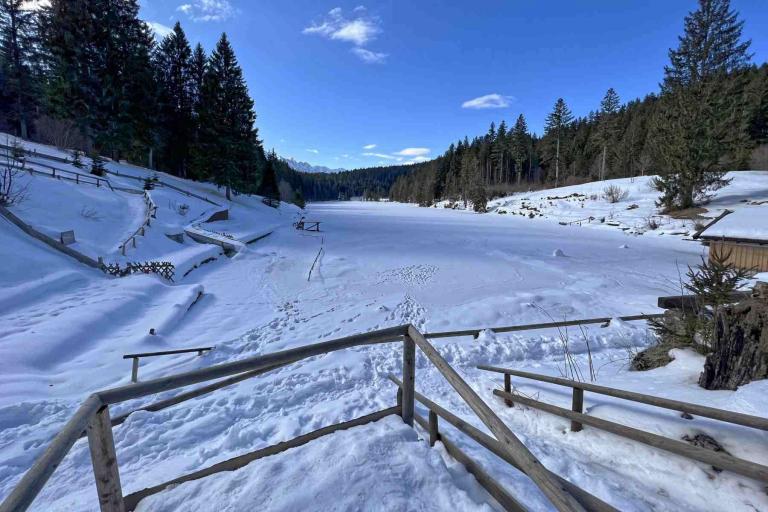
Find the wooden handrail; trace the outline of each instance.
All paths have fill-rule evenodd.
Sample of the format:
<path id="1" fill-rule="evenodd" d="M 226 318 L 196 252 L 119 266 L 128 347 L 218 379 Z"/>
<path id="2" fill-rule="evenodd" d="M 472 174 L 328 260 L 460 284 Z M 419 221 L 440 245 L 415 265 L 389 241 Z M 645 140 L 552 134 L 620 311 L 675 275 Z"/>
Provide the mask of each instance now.
<path id="1" fill-rule="evenodd" d="M 86 399 L 75 414 L 52 440 L 45 451 L 32 465 L 12 491 L 0 505 L 0 512 L 22 512 L 28 508 L 60 463 L 97 414 L 111 404 L 120 402 L 227 376 L 237 375 L 247 371 L 253 371 L 252 376 L 260 374 L 257 370 L 264 370 L 299 361 L 311 357 L 357 346 L 386 343 L 401 341 L 408 331 L 408 325 L 403 325 L 347 337 L 254 357 L 140 383 L 109 389 L 95 393 Z M 114 452 L 114 446 L 108 443 L 103 447 Z"/>
<path id="2" fill-rule="evenodd" d="M 147 357 L 153 357 L 158 356 L 178 354 L 196 352 L 200 353 L 211 350 L 215 348 L 215 346 L 208 347 L 203 347 L 183 349 L 173 350 L 154 352 L 138 353 L 132 354 L 126 354 L 121 357 L 124 359 L 129 359 Z"/>
<path id="3" fill-rule="evenodd" d="M 597 324 L 604 324 L 608 323 L 615 318 L 622 321 L 634 321 L 654 319 L 662 317 L 664 314 L 641 314 L 637 315 L 632 315 L 616 317 L 605 317 L 577 320 L 569 320 L 554 322 L 495 327 L 476 329 L 427 333 L 423 334 L 425 338 L 431 339 L 451 337 L 469 336 L 473 336 L 477 337 L 483 330 L 489 330 L 497 333 L 521 331 L 554 328 L 580 325 Z"/>
<path id="4" fill-rule="evenodd" d="M 718 452 L 696 446 L 599 418 L 545 403 L 519 395 L 495 389 L 494 394 L 499 397 L 517 402 L 587 425 L 654 447 L 711 465 L 717 468 L 725 469 L 762 482 L 768 482 L 768 467 Z"/>
<path id="5" fill-rule="evenodd" d="M 437 404 L 418 392 L 414 392 L 415 399 L 441 418 L 509 464 L 525 473 L 514 458 L 510 456 L 498 440 L 468 423 L 446 409 Z M 586 509 L 592 512 L 619 512 L 615 508 L 572 483 L 554 473 L 550 472 L 553 478 L 557 479 Z M 399 387 L 403 385 L 394 375 L 389 375 L 389 379 Z"/>
<path id="6" fill-rule="evenodd" d="M 660 397 L 593 384 L 584 382 L 521 371 L 485 365 L 478 365 L 477 368 L 481 370 L 505 374 L 582 390 L 677 411 L 762 430 L 768 430 L 768 418 L 761 417 L 690 403 Z"/>
<path id="7" fill-rule="evenodd" d="M 551 474 L 506 425 L 450 365 L 445 360 L 438 352 L 414 326 L 408 326 L 408 335 L 446 379 L 478 417 L 491 431 L 502 444 L 506 453 L 510 455 L 530 478 L 534 481 L 542 492 L 560 512 L 585 511 L 584 507 L 576 500 L 560 482 L 553 478 Z M 404 380 L 406 390 L 409 384 Z M 404 389 L 404 399 L 406 394 Z"/>

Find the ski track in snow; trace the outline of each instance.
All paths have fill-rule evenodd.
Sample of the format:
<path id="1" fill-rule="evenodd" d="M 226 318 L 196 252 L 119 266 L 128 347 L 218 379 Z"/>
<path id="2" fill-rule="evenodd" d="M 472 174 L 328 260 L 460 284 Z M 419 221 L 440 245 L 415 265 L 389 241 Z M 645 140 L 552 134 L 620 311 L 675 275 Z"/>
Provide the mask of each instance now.
<path id="1" fill-rule="evenodd" d="M 118 358 L 137 346 L 147 350 L 217 345 L 202 357 L 191 355 L 143 360 L 139 377 L 145 379 L 409 322 L 425 332 L 653 312 L 656 298 L 674 290 L 679 265 L 696 263 L 702 247 L 674 238 L 629 237 L 621 232 L 559 226 L 551 222 L 375 203 L 326 203 L 310 205 L 308 216 L 323 222 L 324 252 L 309 281 L 306 276 L 319 248 L 319 240 L 291 229 L 286 215 L 279 230 L 232 257 L 201 266 L 178 286 L 168 287 L 150 276 L 105 282 L 90 275 L 84 283 L 58 276 L 69 284 L 63 297 L 32 294 L 24 306 L 5 313 L 0 350 L 16 328 L 28 337 L 41 328 L 51 346 L 65 342 L 74 351 L 57 351 L 47 361 L 46 373 L 34 366 L 2 378 L 17 394 L 0 402 L 0 498 L 4 497 L 90 391 L 127 382 L 131 364 Z M 123 488 L 126 494 L 211 464 L 395 404 L 395 390 L 386 375 L 400 373 L 402 353 L 399 343 L 362 347 L 315 357 L 162 411 L 136 413 L 114 431 Z M 566 420 L 524 407 L 506 408 L 492 393 L 502 376 L 476 370 L 475 365 L 485 363 L 556 375 L 562 370 L 562 339 L 556 330 L 435 340 L 438 349 L 547 467 L 623 510 L 768 510 L 768 497 L 758 483 L 591 429 L 572 434 Z M 357 428 L 259 462 L 241 471 L 211 479 L 209 484 L 236 501 L 222 510 L 270 508 L 275 510 L 320 509 L 330 501 L 313 500 L 346 481 L 345 501 L 354 493 L 385 501 L 381 508 L 397 509 L 402 490 L 393 490 L 393 482 L 402 482 L 415 499 L 443 492 L 433 510 L 497 507 L 466 473 L 439 450 L 430 450 L 391 418 L 375 425 Z M 628 354 L 650 341 L 644 324 L 616 322 L 609 327 L 568 328 L 569 346 L 585 372 L 588 342 L 603 384 L 762 415 L 768 405 L 768 385 L 759 381 L 734 392 L 707 392 L 695 386 L 702 358 L 680 351 L 671 366 L 642 374 L 626 373 Z M 768 450 L 765 433 L 700 419 L 690 422 L 669 411 L 587 395 L 588 413 L 675 438 L 700 429 L 714 436 L 735 455 L 766 464 Z M 32 507 L 44 511 L 98 510 L 87 442 L 78 441 Z M 118 311 L 119 326 L 54 331 L 52 318 L 35 319 L 36 312 L 47 311 L 77 324 L 98 306 L 106 285 L 126 294 L 133 288 L 158 288 L 156 300 L 141 300 L 129 315 Z M 533 511 L 552 509 L 529 479 L 446 425 L 444 431 Z M 417 389 L 475 426 L 488 431 L 420 352 L 417 357 Z M 203 482 L 186 484 L 141 504 L 144 510 L 204 510 L 210 505 L 211 493 Z M 177 301 L 172 292 L 201 284 L 204 294 L 170 331 L 149 339 L 145 324 L 131 319 L 164 314 Z M 568 390 L 513 378 L 519 390 L 563 407 L 571 404 Z M 172 391 L 112 407 L 113 416 L 179 392 Z M 282 487 L 272 494 L 264 487 L 263 472 L 274 474 Z M 338 507 L 342 510 L 367 508 L 368 502 L 351 500 Z M 300 490 L 304 482 L 316 479 L 332 487 Z M 334 446 L 354 447 L 354 453 L 331 456 Z M 92 335 L 81 344 L 71 336 L 78 332 Z M 80 272 L 77 266 L 61 263 L 62 270 Z M 568 257 L 551 257 L 558 248 Z M 379 459 L 389 464 L 368 466 Z"/>

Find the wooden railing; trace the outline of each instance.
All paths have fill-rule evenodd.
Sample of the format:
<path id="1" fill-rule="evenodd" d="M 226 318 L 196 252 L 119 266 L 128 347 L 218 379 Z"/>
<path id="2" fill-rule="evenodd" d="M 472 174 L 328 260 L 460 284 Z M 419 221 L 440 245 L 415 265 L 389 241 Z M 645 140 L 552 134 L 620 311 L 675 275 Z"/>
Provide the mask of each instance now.
<path id="1" fill-rule="evenodd" d="M 189 197 L 193 197 L 206 202 L 215 206 L 223 206 L 220 204 L 215 202 L 204 196 L 199 195 L 166 182 L 159 179 L 153 179 L 153 184 L 160 186 L 169 188 L 179 192 Z M 143 183 L 145 181 L 145 177 L 136 176 L 119 172 L 118 170 L 112 169 L 107 169 L 106 172 L 113 175 L 135 180 Z"/>
<path id="2" fill-rule="evenodd" d="M 131 382 L 138 382 L 138 376 L 139 362 L 140 358 L 153 357 L 168 355 L 173 355 L 197 352 L 198 356 L 202 356 L 206 352 L 211 350 L 216 347 L 200 347 L 196 348 L 152 352 L 128 354 L 122 355 L 123 359 L 132 359 L 132 369 Z"/>
<path id="3" fill-rule="evenodd" d="M 82 184 L 93 185 L 97 187 L 105 187 L 113 190 L 111 183 L 107 179 L 99 177 L 95 175 L 75 172 L 36 162 L 25 162 L 23 167 L 18 170 L 38 175 L 75 182 L 77 184 Z M 49 170 L 47 171 L 33 168 L 29 166 L 32 165 Z M 6 164 L 0 164 L 4 167 L 10 167 Z"/>
<path id="4" fill-rule="evenodd" d="M 592 508 L 589 503 L 603 503 L 547 470 L 414 326 L 404 325 L 217 365 L 206 368 L 97 392 L 87 398 L 28 471 L 0 506 L 0 512 L 20 512 L 28 508 L 77 440 L 85 433 L 88 439 L 101 512 L 133 510 L 142 498 L 163 491 L 169 486 L 242 467 L 254 460 L 295 447 L 332 432 L 371 422 L 393 414 L 399 414 L 408 426 L 423 420 L 415 414 L 416 347 L 420 349 L 494 435 L 496 440 L 486 440 L 486 446 L 530 477 L 559 511 L 614 510 L 609 508 Z M 109 412 L 110 405 L 190 385 L 223 378 L 227 378 L 137 410 L 158 410 L 180 402 L 311 357 L 359 346 L 402 341 L 403 345 L 402 373 L 397 405 L 350 421 L 329 426 L 291 440 L 245 454 L 124 497 L 122 490 L 112 431 L 114 425 L 122 423 L 130 413 L 111 420 Z M 522 510 L 522 506 L 466 456 L 458 456 L 507 510 Z M 435 409 L 434 413 L 446 416 L 446 412 Z"/>
<path id="5" fill-rule="evenodd" d="M 648 445 L 751 478 L 768 484 L 768 466 L 737 458 L 721 452 L 717 452 L 592 416 L 583 413 L 584 391 L 595 393 L 681 412 L 687 415 L 696 415 L 734 424 L 762 430 L 768 430 L 768 418 L 765 418 L 689 403 L 583 382 L 492 366 L 480 365 L 477 369 L 504 374 L 504 390 L 494 390 L 494 394 L 502 398 L 507 406 L 512 407 L 516 402 L 566 418 L 571 420 L 571 431 L 579 431 L 587 425 Z M 549 404 L 512 392 L 511 375 L 572 388 L 573 393 L 571 410 Z"/>
<path id="6" fill-rule="evenodd" d="M 136 248 L 136 236 L 145 236 L 145 229 L 151 226 L 151 219 L 156 218 L 157 207 L 148 192 L 144 191 L 143 196 L 145 204 L 145 216 L 141 226 L 126 239 L 119 247 L 121 253 L 124 257 L 126 254 L 126 249 L 129 244 L 132 244 L 132 247 Z"/>

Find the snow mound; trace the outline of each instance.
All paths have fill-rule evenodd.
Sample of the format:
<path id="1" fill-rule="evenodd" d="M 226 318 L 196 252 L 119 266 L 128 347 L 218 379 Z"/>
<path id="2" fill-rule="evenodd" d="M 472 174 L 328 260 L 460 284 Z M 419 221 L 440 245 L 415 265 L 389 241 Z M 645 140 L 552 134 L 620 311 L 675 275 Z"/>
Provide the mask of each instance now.
<path id="1" fill-rule="evenodd" d="M 565 257 L 565 253 L 560 249 L 555 249 L 552 254 L 553 257 Z"/>

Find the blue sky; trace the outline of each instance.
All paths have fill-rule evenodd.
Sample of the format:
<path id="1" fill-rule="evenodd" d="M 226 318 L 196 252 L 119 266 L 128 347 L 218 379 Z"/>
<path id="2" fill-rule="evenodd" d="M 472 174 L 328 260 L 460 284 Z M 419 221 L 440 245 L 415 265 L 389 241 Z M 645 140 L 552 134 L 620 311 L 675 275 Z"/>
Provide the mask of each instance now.
<path id="1" fill-rule="evenodd" d="M 350 168 L 413 161 L 438 156 L 455 140 L 484 133 L 491 121 L 512 123 L 523 112 L 532 130 L 541 133 L 544 119 L 558 97 L 563 97 L 577 116 L 596 109 L 608 86 L 616 89 L 623 101 L 657 91 L 669 47 L 676 46 L 685 14 L 696 7 L 696 0 L 481 0 L 477 1 L 391 0 L 370 3 L 312 0 L 142 0 L 142 18 L 155 24 L 159 33 L 179 19 L 191 42 L 201 42 L 208 52 L 224 30 L 231 39 L 243 68 L 258 115 L 257 125 L 266 148 L 274 148 L 279 154 L 321 165 Z M 731 0 L 745 22 L 744 37 L 751 38 L 755 63 L 768 60 L 768 5 L 765 0 Z"/>

